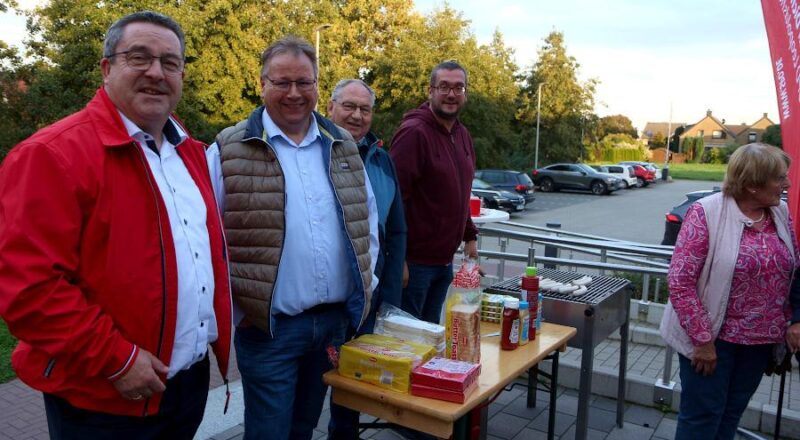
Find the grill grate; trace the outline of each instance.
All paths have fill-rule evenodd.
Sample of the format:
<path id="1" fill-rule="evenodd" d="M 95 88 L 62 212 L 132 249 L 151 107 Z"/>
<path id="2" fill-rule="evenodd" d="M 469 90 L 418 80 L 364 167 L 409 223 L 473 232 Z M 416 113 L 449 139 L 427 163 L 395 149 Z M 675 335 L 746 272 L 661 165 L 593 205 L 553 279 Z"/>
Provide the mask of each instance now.
<path id="1" fill-rule="evenodd" d="M 593 281 L 587 286 L 588 290 L 585 294 L 578 296 L 572 296 L 568 294 L 546 291 L 542 291 L 544 299 L 545 298 L 582 304 L 597 305 L 601 303 L 606 299 L 620 291 L 628 285 L 630 281 L 620 278 L 593 275 L 589 275 L 593 277 Z M 521 277 L 517 276 L 495 284 L 484 290 L 488 293 L 502 294 L 520 296 L 521 292 L 520 282 Z M 578 279 L 586 275 L 581 273 L 560 271 L 551 269 L 539 269 L 538 274 L 539 278 L 548 278 L 563 283 Z"/>

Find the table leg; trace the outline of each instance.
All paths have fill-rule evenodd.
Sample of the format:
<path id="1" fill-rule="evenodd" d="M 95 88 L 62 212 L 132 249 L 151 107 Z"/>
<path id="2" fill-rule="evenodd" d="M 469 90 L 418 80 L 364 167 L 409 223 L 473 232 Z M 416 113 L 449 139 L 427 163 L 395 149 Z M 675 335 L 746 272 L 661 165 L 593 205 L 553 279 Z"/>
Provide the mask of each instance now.
<path id="1" fill-rule="evenodd" d="M 552 356 L 552 364 L 550 382 L 550 395 L 548 421 L 548 440 L 553 440 L 554 438 L 555 421 L 556 413 L 556 404 L 558 381 L 559 359 L 559 352 L 556 350 Z"/>
<path id="2" fill-rule="evenodd" d="M 486 440 L 488 436 L 488 414 L 489 404 L 481 405 L 470 412 L 471 416 L 470 425 L 471 432 L 470 433 L 469 440 Z"/>
<path id="3" fill-rule="evenodd" d="M 453 427 L 453 431 L 452 440 L 469 440 L 470 422 L 470 412 L 468 412 L 461 417 L 454 423 Z"/>
<path id="4" fill-rule="evenodd" d="M 536 400 L 538 380 L 538 365 L 535 365 L 528 370 L 527 395 L 527 408 L 534 408 L 536 405 Z"/>
<path id="5" fill-rule="evenodd" d="M 630 317 L 629 319 L 630 308 L 626 306 L 625 321 L 620 330 L 620 348 L 619 367 L 618 380 L 617 403 L 617 414 L 616 421 L 619 428 L 623 428 L 624 418 L 624 407 L 626 392 L 626 385 L 627 363 L 628 349 L 629 333 Z"/>

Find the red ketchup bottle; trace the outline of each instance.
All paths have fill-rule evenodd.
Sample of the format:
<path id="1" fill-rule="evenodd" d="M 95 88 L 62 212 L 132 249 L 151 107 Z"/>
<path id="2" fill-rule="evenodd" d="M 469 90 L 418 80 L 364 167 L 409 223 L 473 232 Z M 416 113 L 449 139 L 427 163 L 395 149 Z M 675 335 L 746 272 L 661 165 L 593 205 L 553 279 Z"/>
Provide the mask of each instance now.
<path id="1" fill-rule="evenodd" d="M 500 345 L 503 350 L 513 350 L 519 347 L 519 328 L 520 324 L 519 305 L 519 300 L 515 298 L 510 298 L 505 300 L 504 304 L 502 325 L 501 328 L 501 341 Z"/>
<path id="2" fill-rule="evenodd" d="M 529 321 L 529 341 L 534 341 L 536 336 L 535 319 L 538 313 L 538 306 L 539 302 L 538 298 L 539 286 L 539 278 L 537 275 L 537 268 L 532 266 L 526 268 L 525 273 L 522 277 L 521 284 L 522 290 L 526 291 L 526 300 L 529 305 L 529 313 L 531 318 Z"/>

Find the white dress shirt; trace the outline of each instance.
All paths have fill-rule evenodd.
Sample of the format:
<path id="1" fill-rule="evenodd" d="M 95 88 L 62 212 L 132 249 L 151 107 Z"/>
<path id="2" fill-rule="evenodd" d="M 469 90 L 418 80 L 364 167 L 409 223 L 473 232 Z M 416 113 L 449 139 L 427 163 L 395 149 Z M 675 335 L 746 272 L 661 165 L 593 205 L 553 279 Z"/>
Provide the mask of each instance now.
<path id="1" fill-rule="evenodd" d="M 159 155 L 146 146 L 146 140 L 154 140 L 152 136 L 144 132 L 120 112 L 121 117 L 130 136 L 138 142 L 143 151 L 166 208 L 174 244 L 178 273 L 178 288 L 177 319 L 173 349 L 167 378 L 171 378 L 178 372 L 189 367 L 206 355 L 208 344 L 217 340 L 218 332 L 213 306 L 213 297 L 215 287 L 208 231 L 206 225 L 206 207 L 201 194 L 183 161 L 178 154 L 175 146 L 167 137 L 178 144 L 188 136 L 172 119 L 168 122 L 177 132 L 178 137 L 163 135 Z"/>

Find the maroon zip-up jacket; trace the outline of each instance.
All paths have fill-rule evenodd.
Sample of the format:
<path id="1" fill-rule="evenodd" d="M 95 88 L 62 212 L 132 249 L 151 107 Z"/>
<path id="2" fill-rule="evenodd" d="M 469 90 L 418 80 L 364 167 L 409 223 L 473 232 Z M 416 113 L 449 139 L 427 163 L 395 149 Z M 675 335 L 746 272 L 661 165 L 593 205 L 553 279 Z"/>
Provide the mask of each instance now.
<path id="1" fill-rule="evenodd" d="M 469 202 L 475 169 L 475 155 L 472 139 L 467 129 L 457 121 L 450 132 L 436 120 L 427 102 L 419 107 L 406 113 L 400 127 L 393 137 L 390 154 L 395 164 L 401 190 L 408 230 L 406 262 L 415 264 L 445 265 L 450 263 L 461 242 L 475 240 L 477 236 L 477 229 L 470 219 Z"/>

